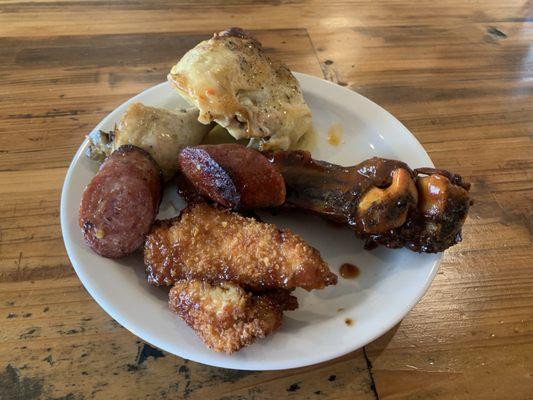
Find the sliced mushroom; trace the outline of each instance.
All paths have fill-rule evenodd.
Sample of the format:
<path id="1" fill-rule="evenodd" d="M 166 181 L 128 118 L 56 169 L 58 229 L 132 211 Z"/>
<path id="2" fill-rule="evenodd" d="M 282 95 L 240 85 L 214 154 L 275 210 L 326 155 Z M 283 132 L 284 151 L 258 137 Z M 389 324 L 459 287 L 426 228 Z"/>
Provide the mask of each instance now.
<path id="1" fill-rule="evenodd" d="M 402 226 L 406 221 L 409 210 L 417 206 L 418 196 L 416 187 L 411 175 L 406 169 L 398 168 L 392 171 L 392 181 L 391 185 L 383 189 L 377 187 L 373 187 L 363 194 L 358 205 L 358 220 L 362 227 L 363 231 L 370 234 L 383 233 L 389 230 Z"/>

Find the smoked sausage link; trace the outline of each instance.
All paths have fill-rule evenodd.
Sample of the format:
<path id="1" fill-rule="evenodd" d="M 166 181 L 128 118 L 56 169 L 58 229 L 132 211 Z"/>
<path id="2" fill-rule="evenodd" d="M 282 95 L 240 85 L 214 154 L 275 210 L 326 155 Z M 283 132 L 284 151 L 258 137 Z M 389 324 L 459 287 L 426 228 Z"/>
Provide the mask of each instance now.
<path id="1" fill-rule="evenodd" d="M 143 244 L 145 235 L 149 232 L 157 214 L 162 194 L 161 172 L 157 164 L 146 151 L 132 145 L 125 145 L 117 149 L 104 161 L 99 170 L 84 191 L 79 212 L 79 224 L 86 242 L 95 252 L 104 257 L 117 258 L 131 254 Z"/>
<path id="2" fill-rule="evenodd" d="M 213 201 L 226 207 L 243 210 L 273 207 L 280 206 L 285 200 L 285 183 L 283 177 L 272 165 L 265 156 L 258 151 L 238 144 L 220 144 L 218 145 L 202 145 L 183 149 L 178 158 L 178 163 L 181 172 L 199 193 Z"/>

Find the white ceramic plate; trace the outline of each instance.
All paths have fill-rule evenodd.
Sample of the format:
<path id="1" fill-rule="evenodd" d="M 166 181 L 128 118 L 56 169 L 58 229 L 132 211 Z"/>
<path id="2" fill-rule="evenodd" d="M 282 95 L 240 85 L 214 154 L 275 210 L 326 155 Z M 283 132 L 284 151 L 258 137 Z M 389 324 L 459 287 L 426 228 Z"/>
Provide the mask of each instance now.
<path id="1" fill-rule="evenodd" d="M 102 308 L 124 327 L 147 342 L 181 357 L 209 365 L 246 370 L 272 370 L 305 366 L 336 358 L 364 346 L 390 329 L 402 319 L 426 291 L 437 271 L 440 256 L 380 248 L 367 252 L 351 231 L 333 227 L 318 218 L 296 213 L 289 216 L 263 216 L 266 220 L 291 229 L 319 250 L 336 274 L 341 264 L 347 262 L 357 265 L 362 273 L 354 280 L 339 279 L 339 283 L 324 290 L 309 292 L 296 290 L 300 306 L 296 311 L 286 313 L 282 328 L 274 334 L 230 356 L 210 351 L 182 321 L 168 310 L 166 290 L 150 287 L 146 282 L 141 255 L 135 255 L 118 261 L 99 257 L 84 244 L 78 224 L 78 209 L 83 191 L 97 171 L 98 165 L 83 155 L 88 144 L 86 139 L 74 157 L 66 176 L 61 197 L 61 223 L 64 240 L 69 257 L 82 283 Z M 313 121 L 317 136 L 313 156 L 318 159 L 351 166 L 374 155 L 406 161 L 412 168 L 433 165 L 423 147 L 403 125 L 384 109 L 357 93 L 318 78 L 296 73 L 313 115 Z M 107 116 L 95 129 L 111 130 L 129 104 L 140 101 L 147 105 L 169 108 L 187 104 L 165 82 L 143 92 L 124 103 Z M 159 218 L 175 216 L 184 204 L 171 187 L 165 191 Z M 344 132 L 341 145 L 328 145 L 327 133 L 332 124 L 341 124 Z M 354 322 L 350 327 L 344 322 L 348 317 Z"/>

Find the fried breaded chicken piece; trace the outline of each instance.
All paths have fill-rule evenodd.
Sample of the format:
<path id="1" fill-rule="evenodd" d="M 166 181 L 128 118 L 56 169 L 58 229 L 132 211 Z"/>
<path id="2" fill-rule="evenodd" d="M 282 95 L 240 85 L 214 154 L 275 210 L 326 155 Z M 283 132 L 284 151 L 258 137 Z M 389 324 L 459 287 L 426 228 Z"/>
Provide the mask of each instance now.
<path id="1" fill-rule="evenodd" d="M 156 222 L 145 240 L 144 259 L 149 282 L 156 285 L 171 285 L 180 279 L 200 279 L 212 282 L 231 281 L 253 290 L 275 289 L 279 288 L 288 289 L 299 287 L 309 290 L 323 288 L 328 285 L 337 283 L 337 276 L 331 272 L 317 250 L 307 244 L 298 236 L 287 230 L 279 230 L 274 225 L 247 218 L 233 212 L 202 203 L 189 205 L 177 218 Z"/>
<path id="2" fill-rule="evenodd" d="M 253 295 L 234 283 L 224 282 L 214 285 L 198 280 L 187 281 L 183 280 L 177 282 L 170 292 L 169 297 L 169 308 L 176 313 L 193 329 L 208 347 L 218 352 L 232 353 L 252 343 L 258 338 L 262 338 L 278 329 L 281 325 L 284 310 L 293 310 L 297 308 L 297 299 L 286 290 L 275 290 Z"/>

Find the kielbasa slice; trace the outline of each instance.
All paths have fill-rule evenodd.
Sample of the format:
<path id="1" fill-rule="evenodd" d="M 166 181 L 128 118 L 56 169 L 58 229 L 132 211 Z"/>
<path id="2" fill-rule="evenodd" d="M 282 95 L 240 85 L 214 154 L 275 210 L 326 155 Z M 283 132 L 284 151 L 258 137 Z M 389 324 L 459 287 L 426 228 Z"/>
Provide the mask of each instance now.
<path id="1" fill-rule="evenodd" d="M 239 144 L 220 144 L 218 145 L 203 145 L 185 148 L 179 153 L 178 162 L 181 172 L 200 194 L 224 206 L 237 209 L 254 209 L 280 206 L 285 200 L 285 183 L 281 174 L 277 171 L 263 154 L 256 150 L 248 148 Z"/>
<path id="2" fill-rule="evenodd" d="M 143 244 L 145 235 L 149 232 L 157 214 L 162 194 L 161 172 L 157 164 L 147 152 L 135 146 L 125 145 L 116 150 L 104 161 L 99 170 L 84 191 L 79 212 L 79 224 L 88 245 L 97 253 L 105 257 L 114 258 L 122 257 L 132 253 Z"/>

